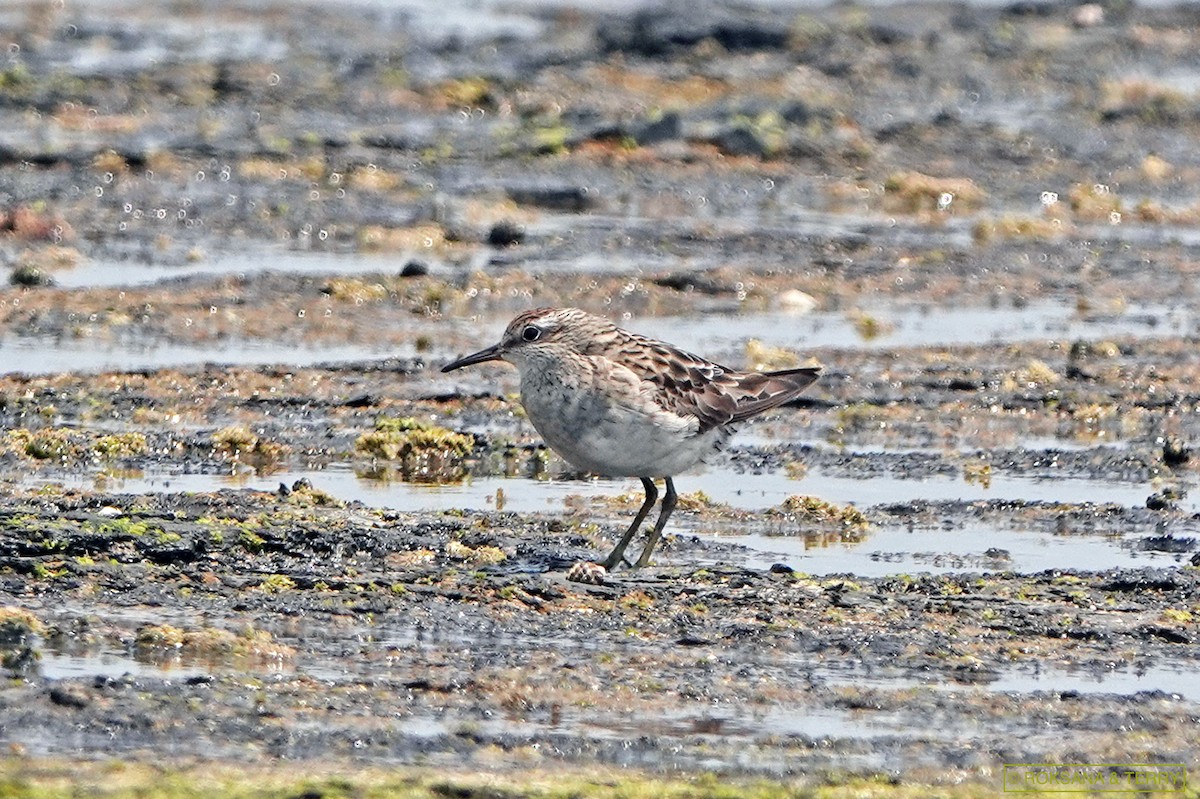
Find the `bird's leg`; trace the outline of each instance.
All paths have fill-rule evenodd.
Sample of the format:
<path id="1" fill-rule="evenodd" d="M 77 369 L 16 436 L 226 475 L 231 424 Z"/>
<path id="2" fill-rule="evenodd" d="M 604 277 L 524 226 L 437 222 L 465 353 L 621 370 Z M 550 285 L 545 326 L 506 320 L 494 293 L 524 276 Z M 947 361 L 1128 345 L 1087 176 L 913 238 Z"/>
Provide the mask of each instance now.
<path id="1" fill-rule="evenodd" d="M 635 564 L 634 568 L 640 568 L 645 566 L 649 563 L 650 557 L 676 504 L 677 496 L 671 477 L 665 477 L 665 492 L 659 517 L 653 529 L 649 535 L 645 546 L 640 556 Z"/>
<path id="2" fill-rule="evenodd" d="M 625 550 L 637 532 L 657 499 L 657 490 L 652 480 L 642 476 L 641 481 L 645 491 L 646 497 L 633 522 L 613 550 L 601 564 L 606 570 L 611 571 L 624 560 L 624 554 Z M 674 493 L 673 489 L 669 487 L 668 490 L 673 499 Z"/>

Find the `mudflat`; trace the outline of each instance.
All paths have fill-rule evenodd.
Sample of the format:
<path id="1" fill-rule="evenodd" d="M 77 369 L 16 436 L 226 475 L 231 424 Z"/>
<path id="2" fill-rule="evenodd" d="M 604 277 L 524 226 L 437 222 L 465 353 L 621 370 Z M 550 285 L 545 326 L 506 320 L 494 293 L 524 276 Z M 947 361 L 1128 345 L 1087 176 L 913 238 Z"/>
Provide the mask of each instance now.
<path id="1" fill-rule="evenodd" d="M 1197 498 L 1200 167 L 1196 8 L 1020 3 L 724 8 L 715 4 L 593 11 L 550 5 L 424 8 L 177 4 L 165 14 L 138 6 L 12 5 L 1 11 L 0 169 L 0 487 L 0 739 L 8 748 L 0 772 L 18 797 L 93 783 L 130 795 L 166 772 L 179 796 L 219 778 L 329 797 L 388 790 L 417 796 L 910 794 L 993 795 L 1013 763 L 1200 764 L 1200 505 Z M 677 477 L 681 500 L 653 566 L 585 586 L 564 579 L 573 562 L 603 557 L 641 499 L 638 483 L 578 476 L 543 446 L 517 404 L 515 371 L 498 364 L 443 376 L 440 365 L 494 341 L 513 313 L 537 305 L 575 305 L 737 368 L 825 367 L 803 400 L 747 425 L 702 470 Z"/>

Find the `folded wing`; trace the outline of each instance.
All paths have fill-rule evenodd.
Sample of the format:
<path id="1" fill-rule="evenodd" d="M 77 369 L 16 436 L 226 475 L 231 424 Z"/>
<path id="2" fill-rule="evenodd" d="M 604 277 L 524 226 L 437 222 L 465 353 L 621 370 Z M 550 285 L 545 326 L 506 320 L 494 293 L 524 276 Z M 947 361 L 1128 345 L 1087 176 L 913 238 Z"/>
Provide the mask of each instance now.
<path id="1" fill-rule="evenodd" d="M 699 433 L 715 427 L 747 419 L 792 400 L 817 379 L 820 369 L 814 367 L 759 373 L 738 372 L 664 343 L 630 334 L 630 340 L 610 355 L 651 385 L 654 400 L 665 409 L 682 416 L 692 416 L 699 419 Z"/>

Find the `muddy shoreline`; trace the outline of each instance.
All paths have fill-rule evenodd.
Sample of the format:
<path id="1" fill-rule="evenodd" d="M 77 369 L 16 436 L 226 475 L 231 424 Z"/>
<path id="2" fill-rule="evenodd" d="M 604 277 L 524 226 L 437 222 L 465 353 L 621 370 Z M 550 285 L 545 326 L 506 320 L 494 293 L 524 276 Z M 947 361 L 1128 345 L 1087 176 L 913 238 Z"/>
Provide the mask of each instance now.
<path id="1" fill-rule="evenodd" d="M 138 6 L 16 5 L 1 11 L 0 272 L 0 730 L 5 769 L 44 784 L 74 761 L 188 769 L 384 769 L 387 774 L 491 774 L 532 786 L 546 774 L 716 775 L 778 786 L 988 791 L 1011 762 L 1200 763 L 1200 604 L 1199 196 L 1197 9 L 1122 4 L 917 4 L 727 10 L 714 4 L 621 11 L 450 4 L 436 17 L 412 8 L 179 4 L 165 22 Z M 542 445 L 516 403 L 514 373 L 499 366 L 441 376 L 439 365 L 493 341 L 511 314 L 534 305 L 576 305 L 739 368 L 822 363 L 824 375 L 802 401 L 746 426 L 702 472 L 678 478 L 683 500 L 654 567 L 589 586 L 565 581 L 567 568 L 604 551 L 632 513 L 631 485 L 576 475 Z M 497 796 L 480 788 L 431 787 L 431 795 Z"/>

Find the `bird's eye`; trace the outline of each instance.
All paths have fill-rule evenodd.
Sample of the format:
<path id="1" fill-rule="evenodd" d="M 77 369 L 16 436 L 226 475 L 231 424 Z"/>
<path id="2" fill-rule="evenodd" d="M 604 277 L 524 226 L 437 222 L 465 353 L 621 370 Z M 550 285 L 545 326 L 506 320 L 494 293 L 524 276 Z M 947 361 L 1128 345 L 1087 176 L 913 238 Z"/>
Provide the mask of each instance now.
<path id="1" fill-rule="evenodd" d="M 537 341 L 541 336 L 542 331 L 538 327 L 531 325 L 524 327 L 522 334 L 523 341 L 530 342 Z"/>

